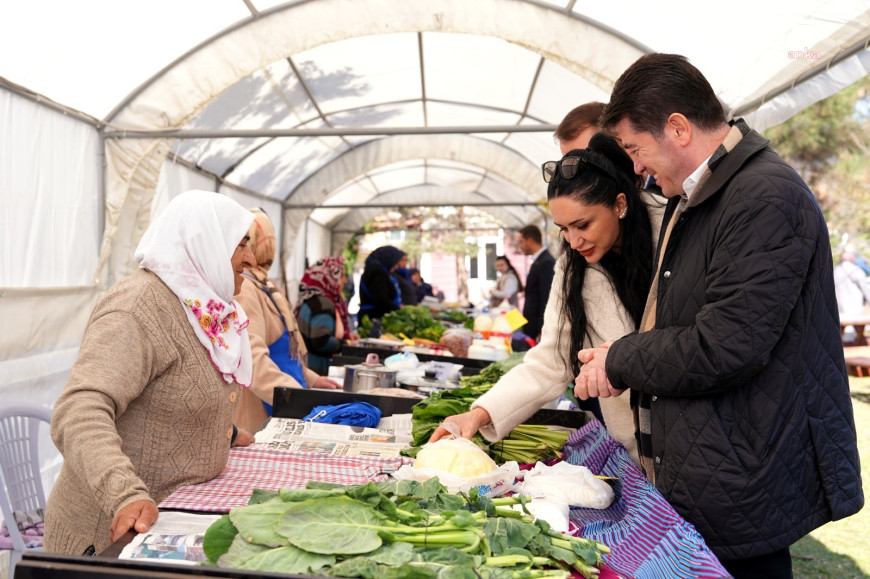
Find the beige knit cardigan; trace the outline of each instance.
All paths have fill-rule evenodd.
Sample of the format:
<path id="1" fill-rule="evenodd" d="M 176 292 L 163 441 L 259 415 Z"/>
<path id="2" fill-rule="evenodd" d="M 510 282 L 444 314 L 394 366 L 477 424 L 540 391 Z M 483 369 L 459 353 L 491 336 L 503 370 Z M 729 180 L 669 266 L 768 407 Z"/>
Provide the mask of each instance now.
<path id="1" fill-rule="evenodd" d="M 566 260 L 563 254 L 557 261 L 550 293 L 545 311 L 541 342 L 525 354 L 523 362 L 504 375 L 495 386 L 473 403 L 472 407 L 482 406 L 489 413 L 492 423 L 481 428 L 481 434 L 489 441 L 499 441 L 548 402 L 558 398 L 574 378 L 559 351 L 559 344 L 564 349 L 570 342 L 570 322 L 562 316 L 562 284 Z M 587 327 L 592 339 L 586 338 L 584 348 L 594 347 L 608 340 L 614 340 L 634 331 L 633 323 L 611 283 L 609 276 L 599 264 L 587 267 L 583 288 L 583 297 L 587 318 Z M 630 394 L 626 392 L 619 397 L 599 398 L 603 418 L 612 437 L 624 446 L 635 463 L 639 463 L 633 415 L 629 404 Z M 665 203 L 646 196 L 646 200 L 652 226 L 652 236 L 654 247 L 658 239 Z"/>
<path id="2" fill-rule="evenodd" d="M 45 525 L 45 551 L 79 555 L 91 544 L 98 553 L 109 545 L 109 529 L 115 515 L 123 507 L 141 498 L 160 502 L 180 486 L 206 481 L 218 475 L 226 467 L 232 434 L 231 414 L 243 388 L 226 382 L 211 361 L 208 351 L 201 345 L 187 319 L 179 299 L 154 273 L 141 269 L 114 285 L 95 307 L 87 327 L 79 353 L 64 390 L 54 405 L 51 435 L 65 462 L 47 503 Z"/>
<path id="3" fill-rule="evenodd" d="M 251 388 L 243 393 L 242 398 L 235 410 L 232 421 L 239 427 L 254 433 L 268 417 L 262 401 L 272 404 L 275 387 L 280 386 L 295 388 L 303 387 L 289 375 L 285 373 L 271 360 L 268 347 L 282 337 L 285 327 L 275 306 L 257 282 L 245 277 L 240 293 L 235 298 L 241 305 L 249 319 L 248 331 L 252 350 L 254 372 Z M 304 365 L 306 352 L 304 342 L 298 329 L 296 318 L 283 294 L 277 292 L 273 296 L 285 318 L 292 340 L 295 340 Z M 304 371 L 306 387 L 311 387 L 320 375 L 305 366 Z M 248 268 L 247 272 L 261 280 L 266 277 L 260 269 Z"/>

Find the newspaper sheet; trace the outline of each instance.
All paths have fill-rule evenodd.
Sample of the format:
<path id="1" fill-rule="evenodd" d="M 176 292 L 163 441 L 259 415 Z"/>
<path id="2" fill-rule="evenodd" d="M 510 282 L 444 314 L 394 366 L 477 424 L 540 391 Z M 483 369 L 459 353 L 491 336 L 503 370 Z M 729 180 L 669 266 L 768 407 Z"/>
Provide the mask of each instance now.
<path id="1" fill-rule="evenodd" d="M 287 450 L 328 454 L 336 456 L 359 456 L 379 458 L 391 458 L 398 457 L 401 450 L 410 446 L 411 441 L 410 428 L 404 431 L 387 428 L 368 428 L 322 423 L 308 422 L 298 419 L 272 418 L 264 429 L 256 433 L 256 441 L 253 446 Z"/>
<path id="2" fill-rule="evenodd" d="M 203 541 L 204 533 L 213 522 L 219 519 L 221 515 L 207 515 L 165 511 L 160 513 L 158 520 L 148 532 L 137 534 L 131 542 L 121 552 L 118 559 L 145 559 L 152 561 L 188 565 L 194 565 L 207 559 L 203 551 Z"/>

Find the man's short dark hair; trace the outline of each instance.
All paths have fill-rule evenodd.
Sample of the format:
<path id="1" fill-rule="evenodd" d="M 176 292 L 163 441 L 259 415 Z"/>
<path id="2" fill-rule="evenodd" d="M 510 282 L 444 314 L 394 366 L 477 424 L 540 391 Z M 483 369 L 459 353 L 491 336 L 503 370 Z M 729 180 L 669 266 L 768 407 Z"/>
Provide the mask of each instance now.
<path id="1" fill-rule="evenodd" d="M 635 132 L 647 132 L 658 138 L 662 135 L 668 117 L 674 113 L 680 113 L 702 130 L 713 130 L 726 122 L 724 110 L 711 86 L 702 73 L 682 55 L 653 53 L 641 57 L 624 72 L 615 83 L 609 103 L 605 107 L 600 121 L 603 129 L 610 131 L 626 117 Z"/>
<path id="2" fill-rule="evenodd" d="M 519 230 L 519 234 L 524 238 L 529 239 L 540 245 L 542 244 L 542 235 L 541 231 L 537 226 L 533 225 L 528 225 Z"/>
<path id="3" fill-rule="evenodd" d="M 590 102 L 576 107 L 569 112 L 558 125 L 554 133 L 555 137 L 562 142 L 572 141 L 583 131 L 591 126 L 599 128 L 599 120 L 606 104 L 599 102 Z"/>

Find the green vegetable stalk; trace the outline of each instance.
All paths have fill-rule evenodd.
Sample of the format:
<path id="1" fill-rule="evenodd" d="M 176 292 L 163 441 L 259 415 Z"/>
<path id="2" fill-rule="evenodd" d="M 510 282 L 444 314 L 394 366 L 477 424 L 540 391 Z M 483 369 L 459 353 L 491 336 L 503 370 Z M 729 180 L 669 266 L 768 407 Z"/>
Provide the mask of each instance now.
<path id="1" fill-rule="evenodd" d="M 438 392 L 419 402 L 412 408 L 412 434 L 414 446 L 402 452 L 408 456 L 415 456 L 420 447 L 428 441 L 434 431 L 447 417 L 467 412 L 474 401 L 487 391 L 507 372 L 522 361 L 525 353 L 516 353 L 507 359 L 489 365 L 476 376 L 465 377 L 461 379 L 462 387 L 452 390 Z M 523 424 L 518 426 L 501 441 L 491 444 L 477 434 L 471 439 L 497 462 L 514 461 L 525 464 L 534 463 L 545 458 L 561 456 L 561 450 L 569 437 L 568 432 L 553 430 L 543 425 L 531 425 Z"/>

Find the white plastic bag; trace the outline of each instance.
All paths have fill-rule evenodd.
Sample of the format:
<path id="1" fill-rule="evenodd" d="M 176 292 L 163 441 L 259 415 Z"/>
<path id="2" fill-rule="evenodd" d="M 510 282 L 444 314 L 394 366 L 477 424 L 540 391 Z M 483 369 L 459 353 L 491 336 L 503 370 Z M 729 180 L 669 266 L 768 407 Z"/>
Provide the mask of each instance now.
<path id="1" fill-rule="evenodd" d="M 525 473 L 524 480 L 516 486 L 519 491 L 532 497 L 534 502 L 535 497 L 541 497 L 549 501 L 562 502 L 572 506 L 576 506 L 600 509 L 604 509 L 610 506 L 614 498 L 613 490 L 607 483 L 594 476 L 588 468 L 564 462 L 560 462 L 550 467 L 539 461 L 533 468 Z"/>
<path id="2" fill-rule="evenodd" d="M 485 475 L 473 477 L 459 477 L 439 470 L 428 468 L 415 469 L 412 465 L 404 465 L 391 475 L 395 478 L 401 480 L 414 480 L 423 482 L 435 476 L 439 478 L 440 483 L 446 487 L 450 493 L 467 492 L 473 487 L 478 487 L 480 496 L 495 497 L 500 496 L 513 490 L 513 483 L 519 471 L 518 463 L 513 460 L 500 466 L 495 470 Z"/>
<path id="3" fill-rule="evenodd" d="M 512 490 L 519 468 L 517 462 L 513 461 L 497 466 L 488 455 L 472 441 L 457 435 L 457 426 L 451 423 L 444 424 L 452 434 L 433 443 L 428 443 L 421 448 L 417 456 L 428 450 L 444 450 L 446 454 L 456 453 L 460 455 L 466 452 L 469 465 L 459 464 L 453 473 L 436 468 L 415 466 L 421 460 L 415 461 L 415 465 L 405 465 L 393 473 L 393 477 L 402 480 L 414 480 L 422 482 L 436 476 L 450 493 L 467 492 L 473 487 L 479 487 L 479 495 L 492 497 L 500 496 Z M 475 470 L 473 464 L 484 464 L 488 462 L 494 469 L 488 472 L 471 476 L 461 476 L 454 473 L 467 466 Z"/>
<path id="4" fill-rule="evenodd" d="M 547 522 L 552 529 L 564 533 L 569 533 L 569 514 L 570 508 L 568 504 L 560 501 L 553 501 L 541 498 L 536 498 L 529 501 L 525 504 L 526 510 L 536 519 L 541 519 Z M 511 508 L 522 513 L 522 505 L 512 505 Z"/>

